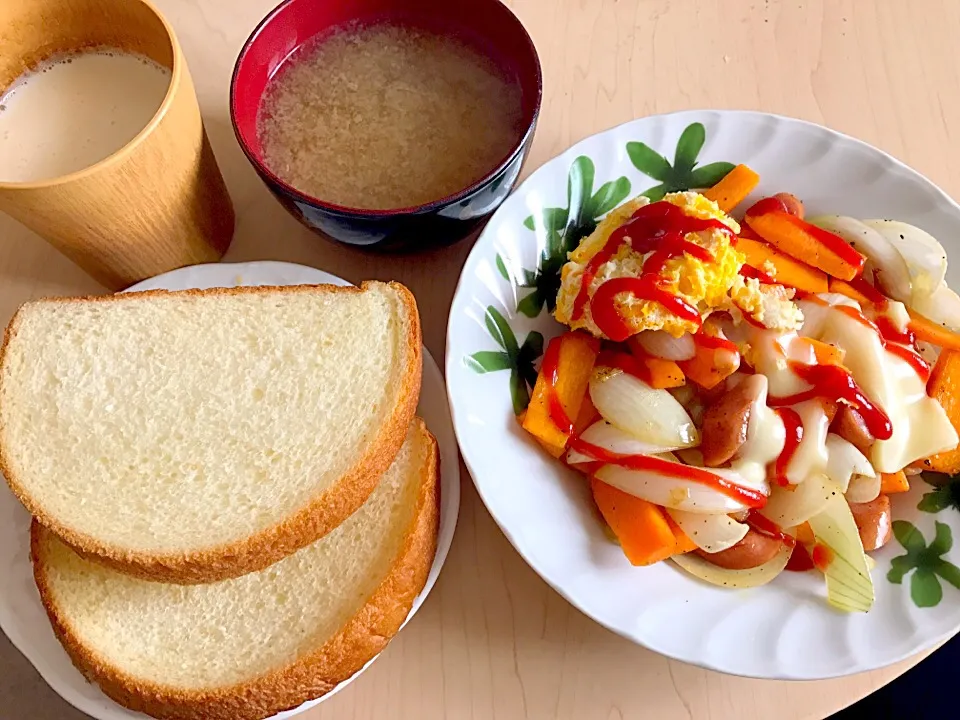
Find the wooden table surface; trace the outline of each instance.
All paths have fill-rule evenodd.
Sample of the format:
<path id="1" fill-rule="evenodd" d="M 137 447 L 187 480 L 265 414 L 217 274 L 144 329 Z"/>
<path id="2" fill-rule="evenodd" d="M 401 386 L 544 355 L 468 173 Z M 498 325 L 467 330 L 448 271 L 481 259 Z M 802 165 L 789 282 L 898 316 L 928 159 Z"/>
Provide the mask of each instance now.
<path id="1" fill-rule="evenodd" d="M 960 170 L 954 149 L 960 139 L 960 78 L 954 49 L 960 6 L 956 0 L 638 0 L 517 0 L 508 3 L 528 28 L 542 57 L 546 88 L 539 127 L 526 173 L 588 134 L 643 115 L 691 108 L 748 108 L 801 117 L 862 138 L 912 165 L 954 196 L 960 196 Z M 750 680 L 710 672 L 653 654 L 599 627 L 547 587 L 512 549 L 480 502 L 464 469 L 462 507 L 456 537 L 440 581 L 418 615 L 366 674 L 340 694 L 302 717 L 306 720 L 342 718 L 575 718 L 579 720 L 619 718 L 777 720 L 820 719 L 877 689 L 914 664 L 919 657 L 884 670 L 831 681 L 795 683 Z M 227 98 L 230 72 L 242 42 L 275 0 L 156 0 L 178 33 L 195 80 L 208 131 L 237 209 L 238 227 L 227 261 L 274 259 L 313 265 L 354 281 L 370 278 L 402 280 L 419 300 L 426 346 L 442 362 L 448 306 L 470 241 L 426 255 L 386 260 L 322 242 L 294 221 L 265 191 L 237 146 L 229 123 Z M 0 322 L 5 323 L 20 302 L 41 295 L 103 292 L 102 288 L 40 240 L 0 214 Z M 50 691 L 25 660 L 0 635 L 0 715 L 44 720 L 85 718 Z"/>

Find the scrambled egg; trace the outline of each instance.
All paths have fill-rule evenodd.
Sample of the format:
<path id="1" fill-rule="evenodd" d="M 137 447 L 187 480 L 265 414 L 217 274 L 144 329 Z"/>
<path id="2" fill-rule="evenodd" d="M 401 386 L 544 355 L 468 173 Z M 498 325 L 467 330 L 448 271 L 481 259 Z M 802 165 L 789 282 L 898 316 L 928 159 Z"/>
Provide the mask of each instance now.
<path id="1" fill-rule="evenodd" d="M 708 250 L 714 260 L 709 262 L 685 254 L 669 259 L 660 275 L 664 288 L 696 307 L 704 318 L 715 310 L 728 310 L 736 319 L 742 311 L 765 326 L 783 330 L 796 329 L 802 322 L 802 315 L 792 300 L 792 292 L 780 286 L 764 286 L 754 279 L 745 279 L 738 273 L 746 258 L 731 244 L 729 234 L 713 228 L 686 234 L 685 239 Z M 561 287 L 558 294 L 555 316 L 557 320 L 575 329 L 584 329 L 598 337 L 605 337 L 593 320 L 589 301 L 581 317 L 572 320 L 573 308 L 581 287 L 584 268 L 592 257 L 604 247 L 613 231 L 627 222 L 635 211 L 649 203 L 648 198 L 638 197 L 610 212 L 570 255 L 561 272 Z M 615 301 L 619 312 L 636 333 L 645 330 L 664 330 L 674 336 L 697 331 L 697 324 L 678 317 L 661 304 L 623 293 Z M 644 257 L 625 241 L 612 257 L 600 267 L 589 288 L 588 295 L 591 299 L 598 287 L 612 278 L 641 276 Z M 718 220 L 738 234 L 740 230 L 738 223 L 720 210 L 716 203 L 695 192 L 667 194 L 663 200 L 681 208 L 687 216 Z"/>

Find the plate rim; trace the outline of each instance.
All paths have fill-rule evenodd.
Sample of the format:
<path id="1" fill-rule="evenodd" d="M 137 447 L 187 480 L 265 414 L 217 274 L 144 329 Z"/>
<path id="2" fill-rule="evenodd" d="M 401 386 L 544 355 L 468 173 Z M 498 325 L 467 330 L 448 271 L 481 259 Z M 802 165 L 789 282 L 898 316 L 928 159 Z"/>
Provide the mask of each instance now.
<path id="1" fill-rule="evenodd" d="M 447 398 L 445 378 L 428 348 L 422 345 L 424 387 L 434 384 L 437 397 L 432 400 L 439 412 L 443 411 L 448 420 L 440 430 L 429 428 L 436 438 L 440 450 L 441 474 L 440 527 L 438 532 L 437 547 L 424 588 L 415 597 L 410 611 L 397 632 L 397 636 L 420 609 L 435 586 L 449 554 L 458 521 L 461 499 L 459 462 L 444 462 L 444 456 L 459 459 L 459 449 Z M 95 688 L 94 698 L 89 698 L 79 693 L 69 679 L 55 678 L 57 673 L 41 652 L 30 646 L 26 633 L 13 632 L 22 636 L 19 643 L 7 629 L 14 624 L 15 616 L 4 611 L 0 605 L 0 628 L 11 644 L 30 664 L 47 686 L 62 699 L 77 710 L 99 720 L 114 720 L 150 717 L 120 705 L 108 697 L 93 683 L 89 683 L 70 662 L 70 666 L 82 682 Z M 245 271 L 281 271 L 293 268 L 297 272 L 319 273 L 329 279 L 316 283 L 349 286 L 354 284 L 336 275 L 304 264 L 272 260 L 206 263 L 178 268 L 144 280 L 119 292 L 125 293 L 146 290 L 157 283 L 194 272 L 229 273 L 240 275 Z M 369 660 L 356 672 L 319 698 L 309 700 L 294 708 L 282 711 L 264 720 L 284 720 L 316 707 L 338 693 L 364 673 L 381 655 L 383 650 Z M 7 584 L 0 592 L 5 595 L 11 591 Z M 58 641 L 56 650 L 67 655 Z M 30 599 L 39 603 L 39 596 Z M 30 590 L 37 591 L 32 584 Z"/>
<path id="2" fill-rule="evenodd" d="M 817 133 L 824 133 L 882 158 L 900 172 L 923 185 L 941 202 L 960 215 L 960 204 L 928 177 L 891 154 L 863 140 L 816 122 L 776 113 L 743 109 L 698 108 L 652 114 L 630 119 L 585 136 L 549 158 L 518 185 L 507 199 L 491 216 L 465 259 L 452 296 L 447 326 L 444 365 L 446 379 L 457 376 L 452 371 L 461 358 L 453 352 L 455 317 L 461 317 L 456 311 L 466 302 L 466 287 L 468 271 L 472 271 L 490 250 L 498 217 L 507 213 L 510 201 L 536 185 L 538 180 L 554 172 L 565 158 L 577 154 L 580 149 L 604 136 L 621 132 L 638 123 L 703 122 L 706 116 L 732 123 L 738 116 L 773 120 L 776 124 L 795 125 Z M 523 560 L 541 579 L 570 604 L 606 630 L 661 656 L 727 675 L 757 679 L 792 681 L 826 680 L 888 667 L 939 646 L 960 632 L 960 623 L 950 631 L 938 633 L 908 652 L 901 652 L 879 664 L 857 665 L 841 671 L 815 674 L 776 671 L 761 675 L 723 667 L 709 660 L 653 647 L 640 638 L 640 634 L 601 619 L 563 587 L 559 581 L 542 570 L 518 544 L 518 533 L 510 529 L 490 505 L 478 475 L 474 458 L 468 455 L 461 437 L 466 433 L 468 408 L 458 408 L 452 385 L 448 380 L 447 392 L 451 415 L 461 457 L 480 499 L 498 527 Z"/>

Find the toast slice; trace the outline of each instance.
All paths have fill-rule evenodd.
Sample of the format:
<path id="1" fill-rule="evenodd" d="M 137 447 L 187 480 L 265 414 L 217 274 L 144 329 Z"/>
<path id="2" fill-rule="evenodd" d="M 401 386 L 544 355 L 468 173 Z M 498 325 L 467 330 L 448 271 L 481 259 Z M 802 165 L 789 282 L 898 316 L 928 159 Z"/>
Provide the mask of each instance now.
<path id="1" fill-rule="evenodd" d="M 364 505 L 329 535 L 265 570 L 213 584 L 183 586 L 144 581 L 81 558 L 35 521 L 30 534 L 35 579 L 55 632 L 79 670 L 118 703 L 161 719 L 252 720 L 267 717 L 322 695 L 363 667 L 395 635 L 424 584 L 434 557 L 438 527 L 438 454 L 435 441 L 420 419 L 415 419 L 402 450 Z"/>
<path id="2" fill-rule="evenodd" d="M 185 584 L 217 581 L 266 567 L 332 531 L 364 502 L 400 449 L 418 402 L 421 374 L 420 324 L 413 296 L 402 285 L 370 282 L 357 289 L 331 286 L 260 287 L 176 292 L 156 291 L 89 298 L 41 300 L 24 305 L 10 322 L 0 360 L 0 469 L 23 504 L 42 523 L 79 552 L 128 573 L 154 580 Z"/>

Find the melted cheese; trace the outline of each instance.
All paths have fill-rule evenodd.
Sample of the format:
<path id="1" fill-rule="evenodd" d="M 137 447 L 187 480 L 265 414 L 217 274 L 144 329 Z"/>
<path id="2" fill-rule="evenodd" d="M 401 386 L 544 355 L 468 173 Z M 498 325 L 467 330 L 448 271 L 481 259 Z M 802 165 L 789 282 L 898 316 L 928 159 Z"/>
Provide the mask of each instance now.
<path id="1" fill-rule="evenodd" d="M 829 460 L 826 445 L 829 422 L 821 403 L 815 399 L 796 404 L 793 408 L 800 416 L 803 427 L 803 438 L 787 466 L 785 474 L 790 484 L 797 484 L 816 474 L 824 474 Z"/>
<path id="2" fill-rule="evenodd" d="M 776 412 L 767 406 L 768 379 L 762 375 L 754 375 L 758 382 L 762 380 L 762 388 L 752 406 L 747 431 L 746 440 L 739 450 L 736 457 L 731 464 L 731 469 L 740 475 L 752 486 L 769 492 L 766 480 L 768 464 L 776 460 L 785 445 L 785 427 Z"/>
<path id="3" fill-rule="evenodd" d="M 878 472 L 895 472 L 921 458 L 957 446 L 958 436 L 941 405 L 926 394 L 925 381 L 908 362 L 887 351 L 875 330 L 836 308 L 845 305 L 860 310 L 858 302 L 841 295 L 823 294 L 816 296 L 824 302 L 803 301 L 799 303 L 804 319 L 801 331 L 783 333 L 752 327 L 743 334 L 745 356 L 766 380 L 762 406 L 757 405 L 752 412 L 747 441 L 742 447 L 732 467 L 752 483 L 764 467 L 778 457 L 785 444 L 784 425 L 775 412 L 766 406 L 767 393 L 779 398 L 806 391 L 810 386 L 790 369 L 789 361 L 811 364 L 816 360 L 811 345 L 799 338 L 811 338 L 835 345 L 844 351 L 844 364 L 863 391 L 890 419 L 893 432 L 889 439 L 875 441 L 867 459 L 839 437 L 829 434 L 829 420 L 819 400 L 806 400 L 791 407 L 799 414 L 804 430 L 802 440 L 788 463 L 785 474 L 790 484 L 799 484 L 812 477 L 828 473 L 833 481 L 845 487 L 853 474 L 871 476 Z M 899 330 L 905 330 L 910 317 L 901 303 L 890 302 L 884 313 Z"/>
<path id="4" fill-rule="evenodd" d="M 908 362 L 885 350 L 876 332 L 853 318 L 835 309 L 836 305 L 847 305 L 861 309 L 855 301 L 835 295 L 821 295 L 830 305 L 822 306 L 809 302 L 801 302 L 806 320 L 800 334 L 836 345 L 845 351 L 844 363 L 865 394 L 886 413 L 892 423 L 893 435 L 887 440 L 878 440 L 872 446 L 869 460 L 878 472 L 895 472 L 915 461 L 941 451 L 957 447 L 958 436 L 941 405 L 926 394 L 926 383 Z M 895 323 L 898 311 L 887 311 Z"/>

